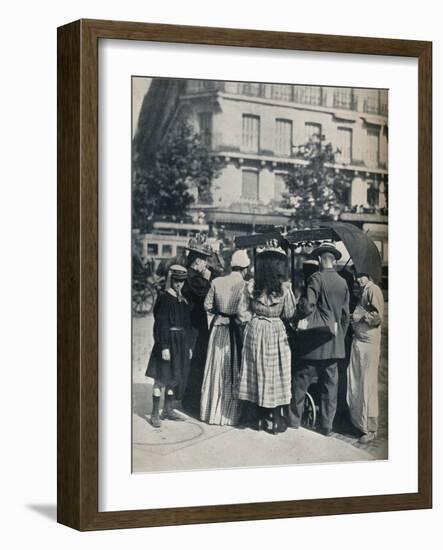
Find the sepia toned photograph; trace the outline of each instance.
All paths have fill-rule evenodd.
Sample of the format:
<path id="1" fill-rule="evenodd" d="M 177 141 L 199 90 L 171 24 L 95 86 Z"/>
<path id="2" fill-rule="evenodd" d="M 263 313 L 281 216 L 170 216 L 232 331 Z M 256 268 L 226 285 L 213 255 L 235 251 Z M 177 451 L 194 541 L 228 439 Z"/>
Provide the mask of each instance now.
<path id="1" fill-rule="evenodd" d="M 219 81 L 136 76 L 132 77 L 132 467 L 135 473 L 161 472 L 388 460 L 388 90 L 281 83 Z"/>

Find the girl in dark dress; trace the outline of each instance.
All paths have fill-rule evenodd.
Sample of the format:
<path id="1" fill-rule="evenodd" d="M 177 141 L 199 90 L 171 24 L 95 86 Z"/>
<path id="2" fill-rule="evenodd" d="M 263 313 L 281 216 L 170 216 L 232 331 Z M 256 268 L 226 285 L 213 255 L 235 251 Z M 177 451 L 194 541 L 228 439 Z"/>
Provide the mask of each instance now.
<path id="1" fill-rule="evenodd" d="M 174 265 L 169 268 L 167 288 L 158 298 L 154 308 L 154 344 L 146 372 L 146 376 L 154 378 L 153 395 L 153 408 L 151 418 L 151 424 L 156 428 L 161 427 L 161 420 L 184 420 L 173 409 L 173 398 L 182 399 L 186 386 L 192 354 L 193 334 L 191 323 L 191 307 L 182 294 L 182 288 L 187 277 L 187 271 L 183 266 Z M 165 401 L 164 408 L 160 417 L 159 410 L 161 391 L 165 387 Z"/>

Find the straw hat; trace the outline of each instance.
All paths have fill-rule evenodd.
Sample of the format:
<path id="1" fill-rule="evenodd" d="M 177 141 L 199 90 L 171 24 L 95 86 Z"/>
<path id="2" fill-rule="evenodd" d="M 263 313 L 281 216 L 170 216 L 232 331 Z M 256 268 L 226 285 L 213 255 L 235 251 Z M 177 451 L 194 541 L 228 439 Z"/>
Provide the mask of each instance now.
<path id="1" fill-rule="evenodd" d="M 178 264 L 175 264 L 169 267 L 169 275 L 173 278 L 177 280 L 185 280 L 187 277 L 187 272 L 186 268 Z"/>
<path id="2" fill-rule="evenodd" d="M 322 243 L 322 244 L 313 250 L 311 254 L 311 258 L 316 258 L 320 256 L 325 253 L 329 253 L 333 254 L 336 260 L 340 259 L 342 255 L 341 253 L 336 247 L 333 243 Z"/>
<path id="3" fill-rule="evenodd" d="M 265 254 L 267 253 L 278 254 L 282 255 L 287 256 L 286 252 L 279 245 L 278 240 L 274 239 L 272 240 L 267 242 L 265 246 L 261 249 L 257 250 L 257 254 Z"/>
<path id="4" fill-rule="evenodd" d="M 200 255 L 204 257 L 211 257 L 213 252 L 210 245 L 206 241 L 206 236 L 203 234 L 198 234 L 189 240 L 188 245 L 184 248 L 187 250 L 195 253 Z"/>

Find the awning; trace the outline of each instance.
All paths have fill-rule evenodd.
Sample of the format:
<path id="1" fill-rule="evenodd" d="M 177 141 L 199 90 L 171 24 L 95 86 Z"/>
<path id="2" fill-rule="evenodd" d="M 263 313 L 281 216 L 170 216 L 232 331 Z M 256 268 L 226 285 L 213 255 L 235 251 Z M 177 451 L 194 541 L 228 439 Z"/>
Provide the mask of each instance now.
<path id="1" fill-rule="evenodd" d="M 283 215 L 271 214 L 256 214 L 241 212 L 236 212 L 215 210 L 206 212 L 206 221 L 209 222 L 225 224 L 250 225 L 257 225 L 284 226 L 288 224 L 289 218 Z"/>

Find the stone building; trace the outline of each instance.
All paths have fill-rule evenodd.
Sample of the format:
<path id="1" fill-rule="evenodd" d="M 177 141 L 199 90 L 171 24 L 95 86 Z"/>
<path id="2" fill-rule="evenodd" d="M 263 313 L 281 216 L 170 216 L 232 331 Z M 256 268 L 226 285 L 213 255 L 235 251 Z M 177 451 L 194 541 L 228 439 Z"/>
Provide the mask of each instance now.
<path id="1" fill-rule="evenodd" d="M 363 227 L 366 213 L 372 222 L 386 223 L 388 172 L 388 92 L 384 90 L 200 80 L 163 79 L 155 78 L 152 83 L 142 105 L 134 146 L 135 154 L 143 157 L 147 161 L 170 128 L 183 116 L 192 123 L 209 149 L 223 160 L 223 169 L 213 184 L 213 205 L 200 204 L 197 196 L 196 211 L 206 211 L 206 221 L 223 224 L 233 232 L 258 230 L 275 225 L 287 225 L 289 213 L 280 207 L 282 194 L 285 190 L 285 176 L 293 164 L 302 162 L 296 155 L 297 146 L 305 144 L 312 136 L 321 135 L 341 152 L 336 159 L 335 169 L 347 171 L 352 179 L 346 218 Z"/>

